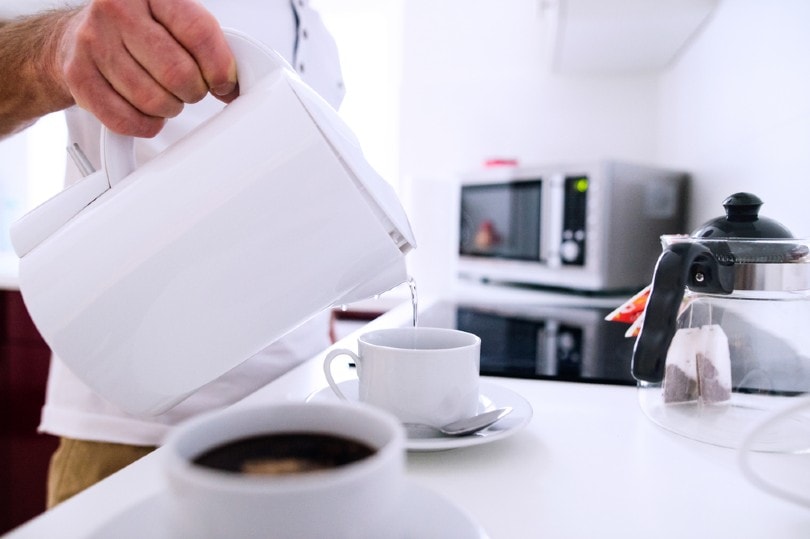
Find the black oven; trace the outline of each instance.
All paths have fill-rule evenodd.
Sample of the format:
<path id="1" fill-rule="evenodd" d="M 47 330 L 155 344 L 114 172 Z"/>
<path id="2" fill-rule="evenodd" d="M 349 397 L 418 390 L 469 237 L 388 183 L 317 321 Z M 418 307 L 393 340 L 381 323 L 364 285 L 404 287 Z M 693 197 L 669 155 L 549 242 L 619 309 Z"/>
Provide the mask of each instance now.
<path id="1" fill-rule="evenodd" d="M 456 328 L 476 334 L 481 338 L 481 375 L 608 384 L 632 385 L 636 383 L 631 374 L 630 364 L 634 339 L 625 337 L 627 325 L 603 320 L 612 309 L 600 307 L 577 307 L 553 305 L 538 306 L 477 304 L 473 302 L 441 301 L 419 313 L 419 326 Z"/>

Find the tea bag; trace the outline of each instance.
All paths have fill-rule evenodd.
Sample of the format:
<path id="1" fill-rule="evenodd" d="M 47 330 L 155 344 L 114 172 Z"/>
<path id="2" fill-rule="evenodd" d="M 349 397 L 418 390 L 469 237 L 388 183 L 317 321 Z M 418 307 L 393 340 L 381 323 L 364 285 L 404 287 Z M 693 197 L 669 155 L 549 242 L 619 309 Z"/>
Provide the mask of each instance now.
<path id="1" fill-rule="evenodd" d="M 667 352 L 665 373 L 663 383 L 664 402 L 671 403 L 697 401 L 699 396 L 698 390 L 697 357 L 702 351 L 702 332 L 700 328 L 684 328 L 677 331 L 673 337 Z"/>
<path id="2" fill-rule="evenodd" d="M 729 400 L 731 395 L 731 370 L 728 338 L 719 325 L 708 325 L 698 328 L 681 328 L 675 334 L 667 352 L 665 376 L 663 383 L 664 402 L 669 403 L 700 401 L 707 403 L 721 403 Z"/>
<path id="3" fill-rule="evenodd" d="M 708 403 L 716 403 L 728 401 L 731 396 L 731 367 L 728 338 L 722 328 L 718 325 L 708 325 L 701 328 L 703 347 L 702 351 L 696 357 L 699 392 L 701 400 Z"/>

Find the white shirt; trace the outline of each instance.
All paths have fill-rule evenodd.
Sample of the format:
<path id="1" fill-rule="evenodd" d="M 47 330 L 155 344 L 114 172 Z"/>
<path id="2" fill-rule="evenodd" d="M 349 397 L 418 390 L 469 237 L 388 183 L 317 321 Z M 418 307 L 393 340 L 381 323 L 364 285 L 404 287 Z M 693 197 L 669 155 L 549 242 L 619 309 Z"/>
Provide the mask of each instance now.
<path id="1" fill-rule="evenodd" d="M 145 445 L 158 445 L 172 425 L 198 413 L 232 404 L 265 385 L 302 361 L 320 352 L 329 345 L 328 313 L 323 314 L 284 337 L 217 380 L 210 383 L 166 413 L 148 418 L 140 418 L 127 414 L 89 389 L 56 356 L 52 360 L 40 430 L 51 434 L 89 440 Z M 217 17 L 222 26 L 236 29 L 263 41 L 282 55 L 299 71 L 303 79 L 336 108 L 343 98 L 343 87 L 335 44 L 316 13 L 308 5 L 307 0 L 203 0 L 203 4 Z M 188 106 L 178 118 L 172 119 L 156 138 L 136 141 L 136 156 L 145 161 L 222 106 L 220 102 L 210 97 L 200 103 Z M 76 106 L 66 111 L 70 144 L 77 142 L 98 169 L 100 125 L 92 115 Z M 69 162 L 65 182 L 71 183 L 80 177 L 78 170 Z"/>

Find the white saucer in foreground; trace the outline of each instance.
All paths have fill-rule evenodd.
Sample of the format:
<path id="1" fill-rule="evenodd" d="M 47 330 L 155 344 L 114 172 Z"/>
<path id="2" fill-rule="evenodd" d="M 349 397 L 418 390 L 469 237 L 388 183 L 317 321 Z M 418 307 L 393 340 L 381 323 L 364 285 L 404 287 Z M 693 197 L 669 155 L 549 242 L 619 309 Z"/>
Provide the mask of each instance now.
<path id="1" fill-rule="evenodd" d="M 480 384 L 479 403 L 478 413 L 501 407 L 511 407 L 513 412 L 486 429 L 472 435 L 459 437 L 452 437 L 443 435 L 437 432 L 435 436 L 429 437 L 409 438 L 406 442 L 407 451 L 436 451 L 453 449 L 489 443 L 508 437 L 523 428 L 530 420 L 534 412 L 528 401 L 520 395 L 511 390 L 490 382 L 481 380 Z M 341 390 L 350 400 L 358 400 L 358 381 L 354 379 L 338 383 Z M 329 386 L 312 394 L 307 398 L 307 402 L 339 399 Z"/>
<path id="2" fill-rule="evenodd" d="M 488 535 L 474 519 L 450 500 L 434 491 L 407 480 L 400 523 L 403 539 L 444 539 L 450 537 L 460 539 L 487 539 Z M 107 539 L 113 537 L 117 539 L 185 539 L 185 536 L 172 521 L 169 509 L 170 501 L 164 492 L 150 497 L 117 514 L 93 533 L 89 539 Z"/>

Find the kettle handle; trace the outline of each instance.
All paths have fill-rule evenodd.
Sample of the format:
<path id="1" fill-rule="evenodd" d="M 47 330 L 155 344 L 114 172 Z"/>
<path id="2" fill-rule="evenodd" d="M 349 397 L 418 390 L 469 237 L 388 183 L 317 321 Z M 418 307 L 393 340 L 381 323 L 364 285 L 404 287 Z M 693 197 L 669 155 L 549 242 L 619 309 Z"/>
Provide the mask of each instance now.
<path id="1" fill-rule="evenodd" d="M 677 328 L 677 321 L 683 296 L 687 287 L 709 293 L 729 294 L 733 292 L 734 276 L 734 263 L 720 263 L 706 246 L 698 242 L 684 242 L 671 245 L 662 252 L 656 264 L 651 290 L 645 310 L 642 326 L 634 347 L 632 359 L 632 374 L 638 381 L 658 383 L 664 379 L 666 355 Z"/>
<path id="2" fill-rule="evenodd" d="M 233 29 L 223 28 L 226 39 L 236 62 L 240 95 L 250 93 L 258 82 L 274 71 L 286 69 L 295 74 L 289 63 L 279 54 L 259 41 L 243 33 Z M 133 137 L 121 135 L 102 127 L 101 140 L 101 153 L 103 164 L 110 186 L 115 185 L 133 172 L 136 168 Z"/>
<path id="3" fill-rule="evenodd" d="M 133 137 L 116 134 L 102 126 L 101 135 L 101 150 L 102 168 L 68 187 L 26 214 L 12 225 L 9 234 L 12 245 L 17 255 L 21 258 L 54 233 L 96 199 L 135 170 L 136 166 Z M 236 61 L 240 95 L 251 92 L 261 80 L 274 71 L 287 69 L 294 75 L 293 69 L 283 57 L 260 42 L 238 31 L 224 28 L 223 32 Z"/>

